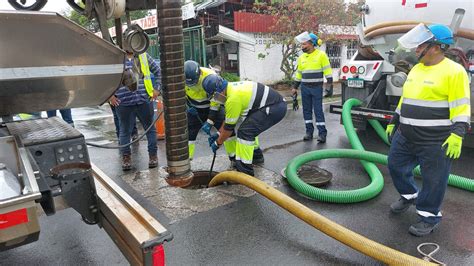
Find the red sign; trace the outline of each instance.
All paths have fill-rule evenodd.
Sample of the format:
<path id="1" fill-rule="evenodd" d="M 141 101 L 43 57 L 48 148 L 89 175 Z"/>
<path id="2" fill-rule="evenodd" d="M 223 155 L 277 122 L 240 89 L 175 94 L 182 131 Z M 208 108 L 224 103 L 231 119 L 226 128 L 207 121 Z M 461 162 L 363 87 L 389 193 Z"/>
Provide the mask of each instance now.
<path id="1" fill-rule="evenodd" d="M 23 223 L 27 223 L 28 221 L 27 209 L 21 209 L 15 211 L 3 214 L 0 214 L 0 229 L 5 229 L 9 227 L 15 226 Z"/>

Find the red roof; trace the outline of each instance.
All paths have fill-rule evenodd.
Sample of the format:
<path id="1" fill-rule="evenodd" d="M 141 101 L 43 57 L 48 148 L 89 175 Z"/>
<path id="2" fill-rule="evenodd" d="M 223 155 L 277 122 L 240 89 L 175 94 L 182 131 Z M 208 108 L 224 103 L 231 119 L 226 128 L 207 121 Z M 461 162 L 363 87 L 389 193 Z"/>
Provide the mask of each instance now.
<path id="1" fill-rule="evenodd" d="M 234 30 L 241 32 L 253 32 L 251 33 L 260 32 L 267 33 L 272 32 L 271 27 L 275 24 L 276 18 L 270 15 L 252 13 L 244 12 L 234 12 Z"/>

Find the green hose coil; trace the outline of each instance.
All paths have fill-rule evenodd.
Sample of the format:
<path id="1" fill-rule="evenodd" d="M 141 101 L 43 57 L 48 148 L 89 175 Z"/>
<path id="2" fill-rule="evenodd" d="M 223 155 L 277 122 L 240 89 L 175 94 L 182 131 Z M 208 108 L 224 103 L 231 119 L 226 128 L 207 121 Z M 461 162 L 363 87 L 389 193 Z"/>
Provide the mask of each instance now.
<path id="1" fill-rule="evenodd" d="M 379 194 L 383 188 L 384 183 L 382 174 L 374 163 L 388 165 L 388 156 L 378 153 L 365 151 L 357 135 L 352 122 L 351 111 L 352 107 L 360 105 L 361 101 L 357 99 L 348 99 L 343 107 L 342 118 L 345 130 L 350 143 L 354 150 L 344 149 L 331 149 L 314 151 L 302 154 L 292 159 L 288 164 L 286 168 L 286 174 L 289 184 L 296 190 L 306 196 L 319 201 L 334 203 L 353 203 L 360 202 L 371 199 Z M 371 180 L 370 184 L 363 188 L 352 190 L 336 191 L 320 189 L 307 184 L 298 177 L 297 170 L 304 164 L 311 161 L 329 158 L 345 158 L 360 159 Z M 457 175 L 449 174 L 448 185 L 474 192 L 474 180 Z M 376 132 L 383 140 L 387 145 L 389 143 L 384 129 L 377 120 L 369 120 L 369 122 Z M 420 169 L 418 167 L 414 169 L 415 176 L 420 176 Z"/>

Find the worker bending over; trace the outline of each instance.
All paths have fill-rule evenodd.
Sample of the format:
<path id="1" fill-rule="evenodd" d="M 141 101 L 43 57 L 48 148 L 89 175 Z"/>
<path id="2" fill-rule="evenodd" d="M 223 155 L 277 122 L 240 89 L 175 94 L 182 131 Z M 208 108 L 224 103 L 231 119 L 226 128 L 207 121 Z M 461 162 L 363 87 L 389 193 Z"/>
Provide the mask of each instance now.
<path id="1" fill-rule="evenodd" d="M 452 161 L 459 158 L 463 139 L 469 126 L 471 110 L 470 103 L 470 91 L 468 77 L 465 69 L 459 64 L 445 57 L 445 52 L 454 41 L 452 32 L 447 26 L 438 24 L 427 26 L 420 24 L 399 39 L 400 45 L 405 49 L 416 49 L 416 53 L 419 63 L 412 68 L 403 87 L 403 92 L 394 116 L 386 130 L 389 137 L 393 137 L 388 159 L 388 165 L 394 185 L 401 196 L 399 200 L 390 206 L 392 213 L 401 213 L 406 211 L 412 204 L 416 204 L 416 212 L 421 218 L 419 222 L 410 226 L 409 232 L 416 236 L 423 236 L 429 234 L 438 226 L 442 216 L 440 209 L 446 189 Z M 423 180 L 421 191 L 414 181 L 413 169 L 419 164 Z"/>
<path id="2" fill-rule="evenodd" d="M 235 167 L 237 171 L 253 176 L 254 172 L 252 164 L 254 160 L 254 150 L 257 145 L 256 140 L 259 134 L 272 127 L 283 119 L 287 110 L 287 106 L 282 96 L 277 92 L 271 88 L 260 83 L 249 81 L 233 82 L 229 83 L 225 80 L 217 76 L 214 76 L 205 81 L 204 87 L 208 95 L 213 95 L 213 100 L 225 106 L 225 124 L 220 128 L 219 132 L 209 137 L 209 143 L 214 154 L 224 142 L 232 135 L 239 120 L 242 121 L 237 131 L 237 142 L 232 143 L 235 147 L 236 160 Z M 258 148 L 259 156 L 263 157 L 263 153 Z"/>

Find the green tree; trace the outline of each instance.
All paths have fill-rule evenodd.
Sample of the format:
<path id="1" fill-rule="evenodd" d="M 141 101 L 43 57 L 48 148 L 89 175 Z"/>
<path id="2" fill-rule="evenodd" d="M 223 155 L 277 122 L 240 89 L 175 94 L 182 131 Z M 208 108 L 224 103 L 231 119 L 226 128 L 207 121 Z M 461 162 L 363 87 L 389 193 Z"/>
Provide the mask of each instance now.
<path id="1" fill-rule="evenodd" d="M 321 32 L 320 27 L 321 24 L 332 25 L 354 25 L 359 15 L 356 8 L 356 4 L 348 5 L 342 0 L 283 0 L 276 4 L 261 3 L 255 5 L 255 10 L 260 13 L 271 15 L 275 19 L 272 28 L 274 42 L 282 44 L 282 51 L 283 58 L 279 69 L 285 73 L 285 79 L 291 79 L 296 69 L 294 62 L 297 58 L 298 54 L 297 46 L 294 41 L 294 37 L 305 31 L 317 33 L 320 38 L 325 41 L 331 40 L 335 37 L 328 32 Z"/>
<path id="2" fill-rule="evenodd" d="M 96 20 L 96 19 L 89 20 L 87 17 L 80 13 L 72 9 L 67 11 L 63 15 L 90 31 L 95 32 L 100 31 L 99 26 Z M 131 21 L 145 17 L 151 15 L 151 12 L 148 10 L 139 10 L 137 11 L 131 11 L 130 13 L 130 17 Z M 114 20 L 112 19 L 107 21 L 107 27 L 109 28 L 114 26 Z M 125 16 L 121 17 L 123 23 L 126 21 Z M 82 2 L 79 4 L 83 6 Z"/>

